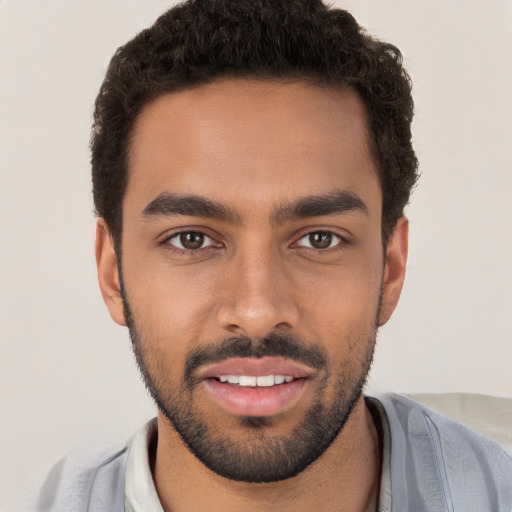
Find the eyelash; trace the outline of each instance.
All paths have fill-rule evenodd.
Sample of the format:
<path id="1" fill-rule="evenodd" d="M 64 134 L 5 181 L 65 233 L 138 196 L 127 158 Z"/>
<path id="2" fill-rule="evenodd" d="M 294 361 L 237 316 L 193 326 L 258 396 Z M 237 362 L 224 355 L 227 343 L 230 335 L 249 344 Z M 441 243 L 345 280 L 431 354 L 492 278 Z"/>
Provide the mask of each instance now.
<path id="1" fill-rule="evenodd" d="M 301 236 L 293 245 L 304 248 L 304 249 L 313 251 L 316 253 L 323 253 L 335 250 L 340 248 L 348 243 L 346 239 L 337 233 L 329 230 L 313 230 L 315 231 L 310 231 Z M 331 236 L 330 245 L 332 242 L 336 242 L 333 246 L 329 245 L 328 247 L 322 248 L 316 248 L 311 245 L 311 236 L 316 234 L 325 235 Z M 307 238 L 310 245 L 299 245 L 300 240 L 301 241 Z"/>
<path id="2" fill-rule="evenodd" d="M 190 256 L 194 255 L 201 251 L 203 251 L 212 247 L 219 246 L 221 245 L 213 239 L 215 238 L 210 236 L 202 230 L 190 229 L 176 232 L 165 238 L 159 245 L 165 246 L 166 249 L 171 251 Z M 196 249 L 188 249 L 184 247 L 178 247 L 170 242 L 172 240 L 188 234 L 200 235 L 211 242 L 206 246 L 207 247 L 202 246 Z"/>
<path id="3" fill-rule="evenodd" d="M 181 231 L 175 232 L 161 241 L 159 245 L 165 246 L 167 250 L 182 254 L 189 256 L 193 256 L 200 252 L 213 248 L 217 248 L 223 245 L 201 230 L 188 229 Z M 349 243 L 347 239 L 334 231 L 326 229 L 316 229 L 303 234 L 289 246 L 293 248 L 297 247 L 316 254 L 331 253 L 336 250 L 340 250 Z M 206 246 L 202 246 L 196 249 L 188 249 L 184 247 L 178 247 L 170 242 L 172 240 L 188 234 L 200 235 L 211 242 Z M 333 241 L 338 240 L 334 246 L 321 249 L 304 245 L 299 245 L 300 241 L 315 234 L 330 235 L 333 239 Z"/>

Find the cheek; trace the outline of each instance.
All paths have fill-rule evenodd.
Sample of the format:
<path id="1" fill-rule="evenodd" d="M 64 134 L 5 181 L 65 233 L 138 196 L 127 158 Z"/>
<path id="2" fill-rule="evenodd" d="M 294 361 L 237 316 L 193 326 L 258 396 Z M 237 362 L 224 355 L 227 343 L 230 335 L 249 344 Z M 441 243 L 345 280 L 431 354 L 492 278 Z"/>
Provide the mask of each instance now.
<path id="1" fill-rule="evenodd" d="M 308 308 L 303 307 L 306 315 L 308 310 L 315 313 L 325 326 L 345 326 L 345 327 L 370 324 L 374 327 L 376 312 L 379 302 L 382 278 L 382 266 L 367 266 L 358 267 L 354 266 L 340 267 L 333 269 L 321 279 L 316 276 L 308 276 L 302 280 L 301 286 L 302 304 Z"/>
<path id="2" fill-rule="evenodd" d="M 324 345 L 329 354 L 333 365 L 342 367 L 355 361 L 365 359 L 369 346 L 373 341 L 376 331 L 382 275 L 382 268 L 379 264 L 376 268 L 366 266 L 359 268 L 352 266 L 346 269 L 340 269 L 326 280 L 321 288 L 309 286 L 303 288 L 309 292 L 303 294 L 302 311 L 303 322 L 311 339 L 315 339 Z"/>
<path id="3" fill-rule="evenodd" d="M 212 301 L 212 284 L 207 277 L 187 269 L 170 268 L 161 264 L 152 265 L 150 260 L 140 265 L 135 260 L 126 265 L 125 280 L 126 291 L 138 329 L 145 341 L 150 341 L 153 350 L 163 353 L 173 352 L 178 357 L 184 357 L 191 346 L 199 340 L 204 340 L 206 327 L 210 313 Z"/>

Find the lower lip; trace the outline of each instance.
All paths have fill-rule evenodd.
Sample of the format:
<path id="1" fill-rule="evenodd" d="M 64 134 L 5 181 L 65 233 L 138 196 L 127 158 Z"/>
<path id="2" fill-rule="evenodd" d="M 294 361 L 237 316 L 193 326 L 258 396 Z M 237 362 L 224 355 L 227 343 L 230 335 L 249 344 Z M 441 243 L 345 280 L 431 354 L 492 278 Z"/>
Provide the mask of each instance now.
<path id="1" fill-rule="evenodd" d="M 205 382 L 207 388 L 218 405 L 228 413 L 239 416 L 272 416 L 291 408 L 297 403 L 305 388 L 306 379 L 301 378 L 288 383 L 281 384 L 270 387 L 254 387 L 233 385 L 228 383 L 222 383 L 215 379 L 207 379 Z"/>

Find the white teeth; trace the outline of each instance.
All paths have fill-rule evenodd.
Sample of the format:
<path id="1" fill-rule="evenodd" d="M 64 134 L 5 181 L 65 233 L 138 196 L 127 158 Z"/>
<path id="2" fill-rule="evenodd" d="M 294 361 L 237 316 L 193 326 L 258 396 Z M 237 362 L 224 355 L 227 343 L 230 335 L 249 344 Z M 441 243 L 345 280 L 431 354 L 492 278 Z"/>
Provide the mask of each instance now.
<path id="1" fill-rule="evenodd" d="M 249 386 L 253 387 L 257 385 L 257 377 L 253 376 L 240 376 L 239 379 L 239 385 L 242 386 Z"/>
<path id="2" fill-rule="evenodd" d="M 273 386 L 274 384 L 274 376 L 270 375 L 266 376 L 259 376 L 256 378 L 256 382 L 258 387 L 266 387 Z"/>
<path id="3" fill-rule="evenodd" d="M 255 376 L 233 375 L 221 375 L 219 378 L 220 382 L 224 383 L 237 384 L 241 386 L 256 387 L 270 387 L 276 384 L 281 384 L 290 382 L 294 379 L 291 376 L 275 375 L 260 376 L 256 377 Z"/>

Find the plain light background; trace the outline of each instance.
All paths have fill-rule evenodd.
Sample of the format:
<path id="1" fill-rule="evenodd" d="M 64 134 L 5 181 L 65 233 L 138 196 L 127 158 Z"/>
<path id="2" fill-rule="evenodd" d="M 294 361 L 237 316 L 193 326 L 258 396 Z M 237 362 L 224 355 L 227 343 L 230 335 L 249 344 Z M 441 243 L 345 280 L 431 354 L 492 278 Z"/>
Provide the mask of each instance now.
<path id="1" fill-rule="evenodd" d="M 91 193 L 88 142 L 93 102 L 109 60 L 114 50 L 152 22 L 171 2 L 161 0 L 0 0 L 0 344 L 0 509 L 8 493 L 22 493 L 30 475 L 46 471 L 59 458 L 81 442 L 127 435 L 154 414 L 132 359 L 127 331 L 111 322 L 98 290 L 93 251 L 94 219 Z M 369 389 L 381 391 L 434 392 L 462 391 L 512 396 L 512 269 L 512 63 L 512 2 L 508 0 L 475 1 L 348 0 L 335 3 L 348 8 L 368 31 L 400 47 L 414 82 L 416 113 L 413 129 L 422 175 L 407 212 L 411 222 L 410 257 L 405 288 L 398 308 L 391 322 L 381 330 Z"/>

